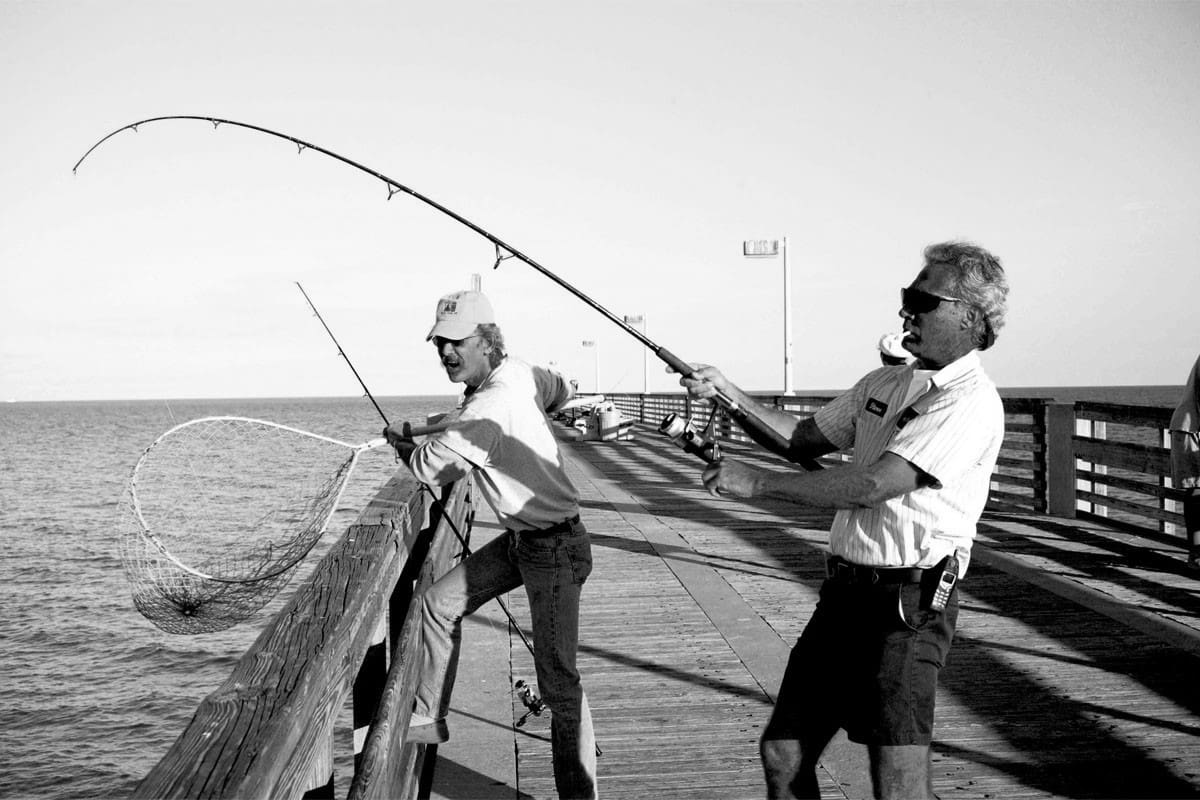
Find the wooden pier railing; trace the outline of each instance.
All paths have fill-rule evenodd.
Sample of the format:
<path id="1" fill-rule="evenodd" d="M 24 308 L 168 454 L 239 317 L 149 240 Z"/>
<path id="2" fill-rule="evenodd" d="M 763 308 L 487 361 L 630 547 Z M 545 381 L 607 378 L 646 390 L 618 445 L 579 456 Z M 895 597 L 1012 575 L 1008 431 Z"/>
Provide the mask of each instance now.
<path id="1" fill-rule="evenodd" d="M 1170 485 L 1169 452 L 1166 431 L 1171 409 L 1090 402 L 1062 403 L 1040 398 L 1005 398 L 1006 437 L 993 477 L 988 509 L 1094 519 L 1156 540 L 1183 545 L 1182 493 Z M 656 427 L 671 412 L 694 420 L 699 428 L 707 424 L 712 406 L 692 401 L 683 393 L 605 394 L 623 415 Z M 832 399 L 832 395 L 805 396 L 757 394 L 758 400 L 801 417 L 809 416 Z M 719 410 L 714 428 L 719 439 L 749 443 L 749 439 Z M 822 459 L 828 463 L 850 460 L 850 453 L 839 452 Z"/>
<path id="2" fill-rule="evenodd" d="M 258 797 L 271 798 L 334 797 L 333 756 L 354 745 L 334 740 L 335 720 L 352 703 L 356 743 L 362 743 L 349 793 L 351 800 L 416 797 L 433 752 L 404 742 L 416 676 L 416 604 L 409 601 L 457 561 L 463 550 L 458 534 L 468 538 L 477 503 L 471 479 L 457 482 L 437 504 L 403 470 L 378 494 L 246 652 L 224 684 L 203 700 L 188 727 L 133 793 L 140 798 Z M 1005 398 L 1006 438 L 993 479 L 988 510 L 1090 518 L 1182 547 L 1182 493 L 1170 486 L 1166 428 L 1171 413 L 1167 409 L 1099 403 L 1059 403 L 1038 398 Z M 709 404 L 694 404 L 682 393 L 606 395 L 623 415 L 655 428 L 671 412 L 707 424 Z M 799 416 L 811 415 L 832 396 L 759 395 L 760 399 Z M 750 441 L 719 411 L 714 430 L 724 441 Z M 851 460 L 845 452 L 825 457 L 827 463 Z"/>
<path id="3" fill-rule="evenodd" d="M 348 760 L 351 741 L 335 741 L 334 726 L 340 712 L 352 701 L 356 741 L 366 741 L 361 754 L 355 756 L 355 775 L 348 794 L 355 799 L 416 797 L 427 754 L 425 746 L 403 744 L 413 697 L 418 604 L 409 601 L 462 556 L 459 534 L 468 538 L 475 507 L 475 488 L 469 478 L 457 483 L 435 504 L 403 469 L 380 491 L 238 662 L 228 680 L 201 703 L 190 724 L 135 790 L 134 798 L 274 798 L 333 797 L 333 757 L 342 745 Z"/>

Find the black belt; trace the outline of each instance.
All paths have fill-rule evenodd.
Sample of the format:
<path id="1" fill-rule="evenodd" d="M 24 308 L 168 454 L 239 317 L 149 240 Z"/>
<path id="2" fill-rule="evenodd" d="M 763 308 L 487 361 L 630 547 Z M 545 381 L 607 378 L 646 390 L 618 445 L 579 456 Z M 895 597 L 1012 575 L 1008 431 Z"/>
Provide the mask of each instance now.
<path id="1" fill-rule="evenodd" d="M 855 564 L 837 556 L 830 556 L 826 562 L 826 575 L 829 580 L 840 583 L 862 585 L 920 583 L 925 575 L 926 569 L 908 567 L 892 568 L 875 567 Z"/>
<path id="2" fill-rule="evenodd" d="M 513 532 L 528 536 L 536 536 L 551 535 L 571 532 L 575 526 L 580 523 L 580 516 L 576 515 L 571 518 L 545 528 L 517 531 Z"/>

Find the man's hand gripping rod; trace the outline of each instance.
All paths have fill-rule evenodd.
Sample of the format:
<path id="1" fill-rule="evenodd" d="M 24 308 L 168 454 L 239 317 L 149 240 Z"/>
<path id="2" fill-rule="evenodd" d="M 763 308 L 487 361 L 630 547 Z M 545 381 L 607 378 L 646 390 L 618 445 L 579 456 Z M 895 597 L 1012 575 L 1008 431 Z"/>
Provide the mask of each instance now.
<path id="1" fill-rule="evenodd" d="M 673 413 L 664 418 L 658 430 L 680 445 L 685 451 L 697 456 L 709 463 L 715 463 L 722 458 L 720 446 L 715 437 L 714 425 L 718 408 L 724 409 L 726 414 L 762 444 L 778 454 L 787 457 L 791 444 L 772 427 L 750 409 L 744 407 L 714 387 L 713 410 L 703 433 L 697 430 L 690 420 L 685 420 Z M 687 377 L 696 377 L 694 370 L 671 352 L 645 340 L 648 347 L 675 371 Z M 824 468 L 813 459 L 799 459 L 795 461 L 808 471 L 817 471 Z M 644 339 L 638 331 L 630 329 L 634 334 Z"/>

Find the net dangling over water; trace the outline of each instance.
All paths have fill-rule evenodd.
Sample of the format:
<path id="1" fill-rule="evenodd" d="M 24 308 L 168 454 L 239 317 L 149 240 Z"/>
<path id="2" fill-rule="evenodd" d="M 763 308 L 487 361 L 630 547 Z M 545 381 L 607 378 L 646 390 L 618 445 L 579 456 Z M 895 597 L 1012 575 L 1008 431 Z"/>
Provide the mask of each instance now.
<path id="1" fill-rule="evenodd" d="M 386 443 L 381 438 L 358 446 L 262 420 L 237 417 L 207 417 L 176 426 L 157 439 L 138 460 L 120 503 L 120 552 L 136 609 L 160 629 L 182 635 L 224 630 L 251 616 L 289 583 L 301 561 L 322 536 L 360 453 Z M 270 471 L 264 469 L 264 460 L 271 460 Z"/>

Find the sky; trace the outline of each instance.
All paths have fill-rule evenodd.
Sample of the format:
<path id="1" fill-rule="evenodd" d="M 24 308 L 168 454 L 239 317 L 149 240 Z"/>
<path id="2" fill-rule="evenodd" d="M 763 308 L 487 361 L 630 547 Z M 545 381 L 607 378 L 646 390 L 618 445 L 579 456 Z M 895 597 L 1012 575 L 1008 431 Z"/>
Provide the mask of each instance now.
<path id="1" fill-rule="evenodd" d="M 98 139 L 137 120 L 171 114 L 219 117 L 270 128 L 336 152 L 438 201 L 533 259 L 619 317 L 641 314 L 648 338 L 688 361 L 714 364 L 749 391 L 783 388 L 785 301 L 791 301 L 793 384 L 798 391 L 844 389 L 877 364 L 876 341 L 900 327 L 898 290 L 916 276 L 926 244 L 958 238 L 987 247 L 1004 263 L 1011 287 L 1007 323 L 983 363 L 1000 387 L 1181 384 L 1200 348 L 1200 2 L 790 2 L 676 1 L 224 2 L 0 0 L 0 401 L 351 396 L 362 390 L 294 284 L 301 282 L 370 390 L 377 395 L 453 394 L 425 338 L 439 296 L 482 281 L 512 353 L 576 377 L 583 391 L 677 391 L 677 380 L 628 333 L 519 259 L 501 262 L 487 239 L 363 172 L 267 135 L 195 121 L 162 121 L 118 134 L 71 168 Z M 792 292 L 784 298 L 783 258 L 744 258 L 743 240 L 785 239 Z"/>

